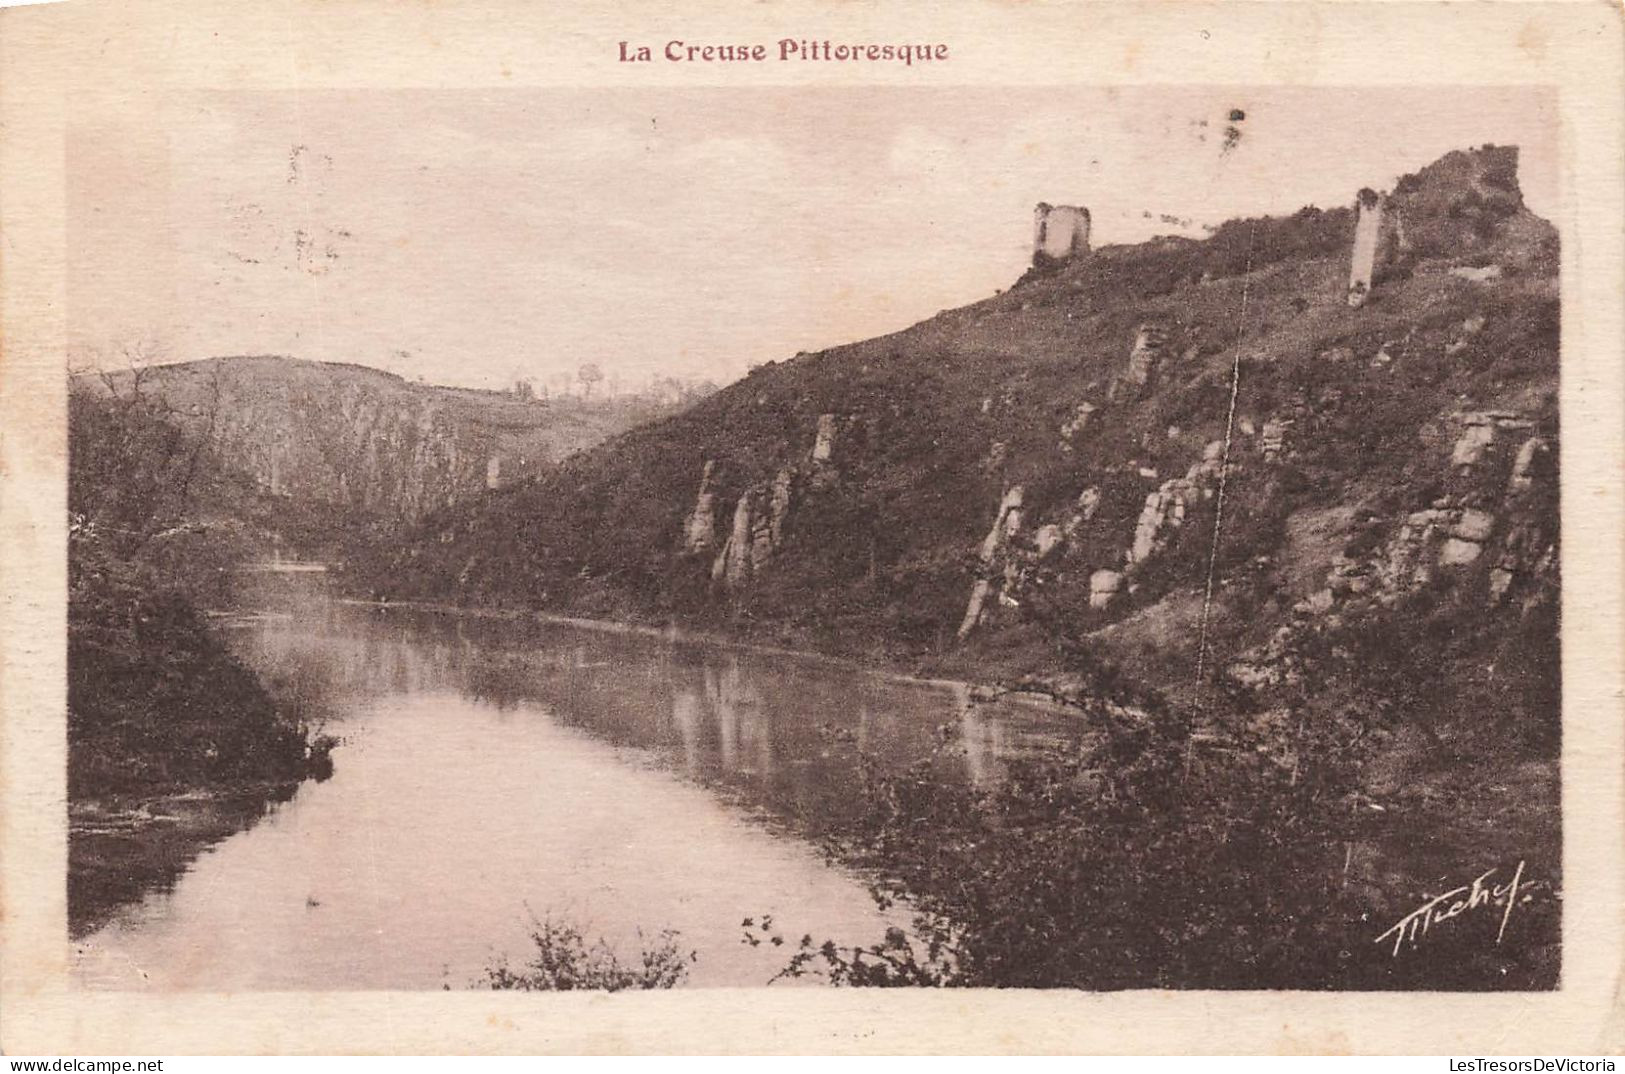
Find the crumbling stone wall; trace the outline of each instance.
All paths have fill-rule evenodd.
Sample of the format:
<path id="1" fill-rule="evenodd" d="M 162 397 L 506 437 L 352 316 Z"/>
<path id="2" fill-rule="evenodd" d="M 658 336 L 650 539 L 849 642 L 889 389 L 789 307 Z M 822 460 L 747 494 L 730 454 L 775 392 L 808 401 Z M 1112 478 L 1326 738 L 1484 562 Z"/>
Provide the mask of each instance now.
<path id="1" fill-rule="evenodd" d="M 1367 187 L 1359 192 L 1356 207 L 1357 216 L 1347 297 L 1348 305 L 1355 308 L 1362 306 L 1368 299 L 1373 283 L 1381 239 L 1386 198 Z"/>
<path id="2" fill-rule="evenodd" d="M 1033 251 L 1033 261 L 1035 266 L 1063 262 L 1073 257 L 1088 254 L 1090 247 L 1091 216 L 1086 208 L 1065 205 L 1055 206 L 1040 201 L 1035 208 L 1035 227 Z"/>

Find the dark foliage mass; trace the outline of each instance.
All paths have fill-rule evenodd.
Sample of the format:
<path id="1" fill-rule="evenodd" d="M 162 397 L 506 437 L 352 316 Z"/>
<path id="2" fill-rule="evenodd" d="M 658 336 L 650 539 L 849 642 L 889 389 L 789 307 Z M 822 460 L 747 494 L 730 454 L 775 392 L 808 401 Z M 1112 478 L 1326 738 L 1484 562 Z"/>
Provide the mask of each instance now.
<path id="1" fill-rule="evenodd" d="M 1384 931 L 1413 908 L 1373 885 L 1350 865 L 1384 834 L 1360 772 L 1372 754 L 1369 722 L 1356 717 L 1284 730 L 1254 721 L 1230 720 L 1215 734 L 1140 696 L 1128 704 L 1104 700 L 1110 685 L 1097 677 L 1089 692 L 1058 696 L 1100 731 L 1094 747 L 1082 756 L 1018 760 L 994 787 L 945 786 L 927 763 L 902 772 L 869 770 L 859 819 L 831 844 L 833 853 L 869 866 L 880 905 L 908 909 L 913 927 L 894 927 L 867 945 L 803 935 L 779 976 L 817 976 L 845 986 L 1301 989 L 1531 989 L 1555 987 L 1560 939 L 1559 865 L 1553 848 L 1533 848 L 1510 910 L 1504 897 L 1470 908 L 1474 914 L 1430 929 L 1420 950 L 1405 944 L 1397 955 Z M 744 943 L 787 943 L 771 918 L 745 920 Z M 1514 863 L 1490 861 L 1501 868 L 1489 887 L 1508 883 Z M 1515 942 L 1500 943 L 1503 921 Z"/>
<path id="2" fill-rule="evenodd" d="M 311 757 L 313 730 L 277 704 L 252 673 L 233 655 L 196 607 L 223 566 L 219 548 L 211 559 L 194 514 L 199 490 L 224 480 L 202 442 L 172 422 L 162 402 L 134 390 L 124 395 L 74 391 L 70 401 L 70 529 L 68 635 L 69 787 L 73 796 L 160 792 L 254 781 L 296 781 L 323 764 L 324 745 Z"/>

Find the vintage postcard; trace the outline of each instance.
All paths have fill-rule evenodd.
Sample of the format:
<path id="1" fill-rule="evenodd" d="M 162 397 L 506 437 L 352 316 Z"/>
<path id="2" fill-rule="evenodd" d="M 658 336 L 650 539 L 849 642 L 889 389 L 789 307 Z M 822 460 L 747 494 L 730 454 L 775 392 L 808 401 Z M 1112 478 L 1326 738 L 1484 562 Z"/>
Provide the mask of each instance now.
<path id="1" fill-rule="evenodd" d="M 723 3 L 159 2 L 19 6 L 0 13 L 3 642 L 3 1046 L 10 1054 L 249 1052 L 1610 1052 L 1621 1048 L 1621 373 L 1621 10 L 1608 4 Z"/>

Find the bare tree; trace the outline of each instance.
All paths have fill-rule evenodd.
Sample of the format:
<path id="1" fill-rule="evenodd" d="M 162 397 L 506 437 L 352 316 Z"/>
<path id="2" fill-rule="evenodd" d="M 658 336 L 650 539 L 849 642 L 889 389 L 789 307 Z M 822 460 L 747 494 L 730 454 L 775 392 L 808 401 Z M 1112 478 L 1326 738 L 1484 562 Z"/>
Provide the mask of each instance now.
<path id="1" fill-rule="evenodd" d="M 201 401 L 183 409 L 164 393 L 150 389 L 157 349 L 144 340 L 117 348 L 125 363 L 122 369 L 102 360 L 94 368 L 94 380 L 84 370 L 69 380 L 70 447 L 74 454 L 69 490 L 70 510 L 79 531 L 104 533 L 123 556 L 133 555 L 154 538 L 190 528 L 186 520 L 193 513 L 195 486 L 216 433 L 223 391 L 220 366 L 210 366 Z"/>

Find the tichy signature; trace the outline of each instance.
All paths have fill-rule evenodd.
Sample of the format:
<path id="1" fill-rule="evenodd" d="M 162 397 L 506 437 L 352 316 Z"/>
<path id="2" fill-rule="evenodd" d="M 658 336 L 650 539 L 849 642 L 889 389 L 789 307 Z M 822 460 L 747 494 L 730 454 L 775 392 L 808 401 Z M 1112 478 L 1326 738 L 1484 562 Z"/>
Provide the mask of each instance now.
<path id="1" fill-rule="evenodd" d="M 1520 860 L 1510 879 L 1504 884 L 1493 883 L 1492 879 L 1500 868 L 1492 868 L 1479 875 L 1471 883 L 1454 888 L 1428 900 L 1375 938 L 1376 944 L 1392 939 L 1392 956 L 1397 957 L 1407 944 L 1412 948 L 1435 926 L 1485 906 L 1502 906 L 1501 920 L 1496 939 L 1498 945 L 1502 940 L 1520 891 L 1527 892 L 1531 885 L 1524 882 L 1525 862 Z"/>

